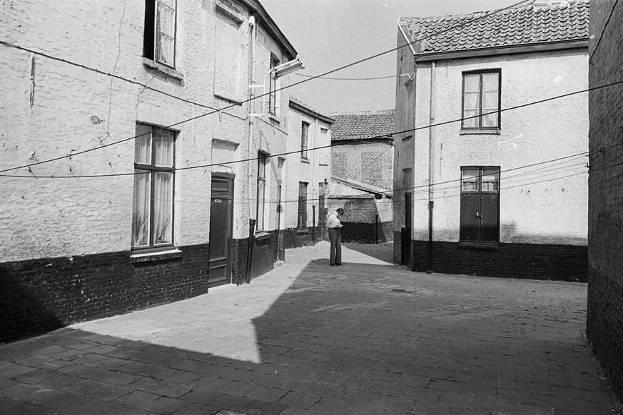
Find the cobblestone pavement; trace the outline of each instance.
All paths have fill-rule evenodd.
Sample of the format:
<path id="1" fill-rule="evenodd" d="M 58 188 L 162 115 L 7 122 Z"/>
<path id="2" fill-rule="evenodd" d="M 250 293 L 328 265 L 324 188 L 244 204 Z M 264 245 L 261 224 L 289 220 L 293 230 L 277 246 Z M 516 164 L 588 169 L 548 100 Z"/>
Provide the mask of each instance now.
<path id="1" fill-rule="evenodd" d="M 35 338 L 0 346 L 0 414 L 19 414 L 263 414 L 608 414 L 615 402 L 601 379 L 598 365 L 586 347 L 584 337 L 586 284 L 414 273 L 358 252 L 356 244 L 344 250 L 344 266 L 328 267 L 326 242 L 315 246 L 288 251 L 286 264 L 246 285 L 219 287 L 200 297 L 111 318 L 78 324 Z"/>

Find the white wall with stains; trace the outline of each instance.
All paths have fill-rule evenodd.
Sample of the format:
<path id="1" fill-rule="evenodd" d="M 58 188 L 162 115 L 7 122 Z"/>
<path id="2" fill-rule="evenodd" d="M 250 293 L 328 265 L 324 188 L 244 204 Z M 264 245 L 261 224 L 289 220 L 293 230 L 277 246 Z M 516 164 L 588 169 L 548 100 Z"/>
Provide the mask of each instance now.
<path id="1" fill-rule="evenodd" d="M 582 156 L 513 171 L 518 167 L 588 151 L 588 103 L 586 94 L 578 94 L 564 98 L 502 112 L 500 135 L 461 135 L 459 122 L 417 130 L 414 135 L 414 210 L 413 215 L 414 239 L 428 240 L 428 207 L 429 159 L 432 164 L 432 183 L 445 183 L 433 187 L 434 213 L 433 234 L 436 241 L 458 241 L 460 226 L 460 166 L 499 166 L 501 170 L 500 213 L 500 242 L 586 244 L 587 230 L 587 190 L 586 157 Z M 433 111 L 432 118 L 429 110 L 431 62 L 417 63 L 414 112 L 416 128 L 461 118 L 462 92 L 462 72 L 483 69 L 501 69 L 501 109 L 508 108 L 554 96 L 588 88 L 587 49 L 575 50 L 540 52 L 501 56 L 439 61 L 435 64 Z M 432 132 L 432 154 L 429 155 L 429 132 Z M 403 99 L 396 106 L 405 105 Z M 580 174 L 558 179 L 576 173 Z"/>

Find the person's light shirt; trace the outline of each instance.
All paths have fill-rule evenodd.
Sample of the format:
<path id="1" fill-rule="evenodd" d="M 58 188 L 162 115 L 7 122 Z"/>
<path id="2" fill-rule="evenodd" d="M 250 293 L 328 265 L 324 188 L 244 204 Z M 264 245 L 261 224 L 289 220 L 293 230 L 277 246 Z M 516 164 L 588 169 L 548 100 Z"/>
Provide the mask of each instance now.
<path id="1" fill-rule="evenodd" d="M 337 213 L 333 212 L 328 215 L 326 227 L 330 229 L 334 228 L 338 228 L 342 227 L 341 223 L 338 217 L 337 218 Z"/>

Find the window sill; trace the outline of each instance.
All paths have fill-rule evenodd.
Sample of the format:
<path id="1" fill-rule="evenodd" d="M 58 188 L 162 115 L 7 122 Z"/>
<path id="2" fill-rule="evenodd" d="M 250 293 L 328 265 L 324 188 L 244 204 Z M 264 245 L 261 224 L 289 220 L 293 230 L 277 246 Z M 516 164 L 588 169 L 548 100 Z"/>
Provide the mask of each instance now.
<path id="1" fill-rule="evenodd" d="M 501 133 L 501 129 L 461 129 L 460 131 L 460 135 L 500 135 Z"/>
<path id="2" fill-rule="evenodd" d="M 130 255 L 130 262 L 135 263 L 142 263 L 175 259 L 182 257 L 182 251 L 176 248 L 171 248 L 171 249 L 160 251 L 148 251 L 146 252 L 136 251 Z"/>
<path id="3" fill-rule="evenodd" d="M 148 58 L 143 57 L 143 65 L 147 68 L 161 73 L 169 77 L 175 78 L 180 81 L 184 81 L 184 75 L 180 72 L 172 68 L 168 67 L 153 60 Z"/>
<path id="4" fill-rule="evenodd" d="M 271 123 L 273 124 L 280 125 L 281 123 L 281 122 L 277 115 L 269 113 L 268 117 Z"/>
<path id="5" fill-rule="evenodd" d="M 255 240 L 257 241 L 261 241 L 267 239 L 269 239 L 271 234 L 269 232 L 261 231 L 257 231 L 254 235 Z"/>
<path id="6" fill-rule="evenodd" d="M 473 249 L 494 250 L 499 250 L 499 242 L 490 242 L 464 241 L 460 241 L 458 245 L 459 248 Z"/>
<path id="7" fill-rule="evenodd" d="M 214 93 L 214 96 L 219 99 L 223 100 L 236 105 L 241 106 L 242 104 L 242 100 L 240 100 L 232 98 L 227 97 L 220 94 Z"/>

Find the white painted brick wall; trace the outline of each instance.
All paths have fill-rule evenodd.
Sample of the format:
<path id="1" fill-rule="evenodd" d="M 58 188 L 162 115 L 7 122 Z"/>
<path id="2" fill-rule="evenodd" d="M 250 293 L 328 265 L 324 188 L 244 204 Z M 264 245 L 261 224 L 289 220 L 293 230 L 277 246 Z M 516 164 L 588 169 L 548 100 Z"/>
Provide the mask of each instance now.
<path id="1" fill-rule="evenodd" d="M 142 58 L 144 10 L 144 1 L 61 0 L 53 2 L 25 0 L 0 3 L 0 36 L 3 40 L 138 81 L 168 93 L 214 107 L 222 107 L 230 103 L 214 96 L 214 64 L 216 47 L 240 49 L 239 76 L 227 78 L 233 94 L 245 99 L 248 76 L 248 14 L 233 37 L 220 37 L 221 44 L 215 44 L 216 13 L 214 1 L 178 1 L 176 70 L 185 76 L 181 82 L 144 67 Z M 0 46 L 0 88 L 3 92 L 0 108 L 0 169 L 55 157 L 133 136 L 137 121 L 163 126 L 206 113 L 208 109 L 180 101 L 129 83 L 36 55 L 35 101 L 31 109 L 29 102 L 29 53 Z M 0 262 L 6 261 L 129 250 L 131 241 L 133 176 L 111 178 L 57 179 L 0 179 L 4 198 L 0 205 Z M 211 163 L 211 145 L 213 138 L 239 144 L 238 157 L 248 157 L 247 104 L 229 109 L 226 113 L 207 116 L 173 127 L 179 131 L 176 142 L 176 166 L 181 167 Z M 210 171 L 208 167 L 177 172 L 175 183 L 175 243 L 180 246 L 207 243 L 209 234 Z M 33 167 L 32 172 L 37 175 L 74 175 L 133 172 L 134 144 L 129 141 L 75 157 Z M 248 162 L 234 166 L 236 196 L 234 238 L 246 238 L 248 230 L 249 180 Z M 251 154 L 263 146 L 279 150 L 286 137 L 285 131 L 265 126 L 265 144 L 254 143 Z M 263 41 L 278 50 L 278 45 L 266 34 Z M 29 175 L 28 170 L 22 169 L 12 173 Z"/>
<path id="2" fill-rule="evenodd" d="M 433 182 L 457 181 L 434 188 L 434 239 L 441 241 L 459 241 L 460 224 L 460 183 L 460 166 L 500 166 L 502 171 L 524 165 L 586 151 L 588 146 L 588 102 L 585 93 L 562 99 L 502 113 L 501 135 L 459 135 L 460 123 L 453 123 L 433 128 Z M 561 243 L 585 245 L 587 233 L 587 175 L 581 175 L 539 184 L 529 183 L 583 171 L 586 159 L 580 158 L 568 163 L 577 167 L 516 177 L 510 177 L 527 170 L 502 173 L 500 200 L 500 242 Z M 565 93 L 588 88 L 587 50 L 545 52 L 486 58 L 478 58 L 437 62 L 435 78 L 435 123 L 461 118 L 462 71 L 498 68 L 502 70 L 501 107 L 505 108 Z M 414 135 L 414 186 L 419 188 L 414 191 L 414 239 L 428 239 L 428 212 L 427 201 L 429 129 L 420 129 Z M 429 124 L 430 63 L 422 63 L 418 65 L 416 83 L 416 127 Z M 398 206 L 394 218 L 404 217 L 404 206 Z M 397 102 L 397 113 L 401 114 L 407 99 Z M 397 145 L 401 161 L 406 150 Z M 399 173 L 395 173 L 395 185 L 399 183 Z M 558 165 L 546 165 L 549 169 Z"/>

